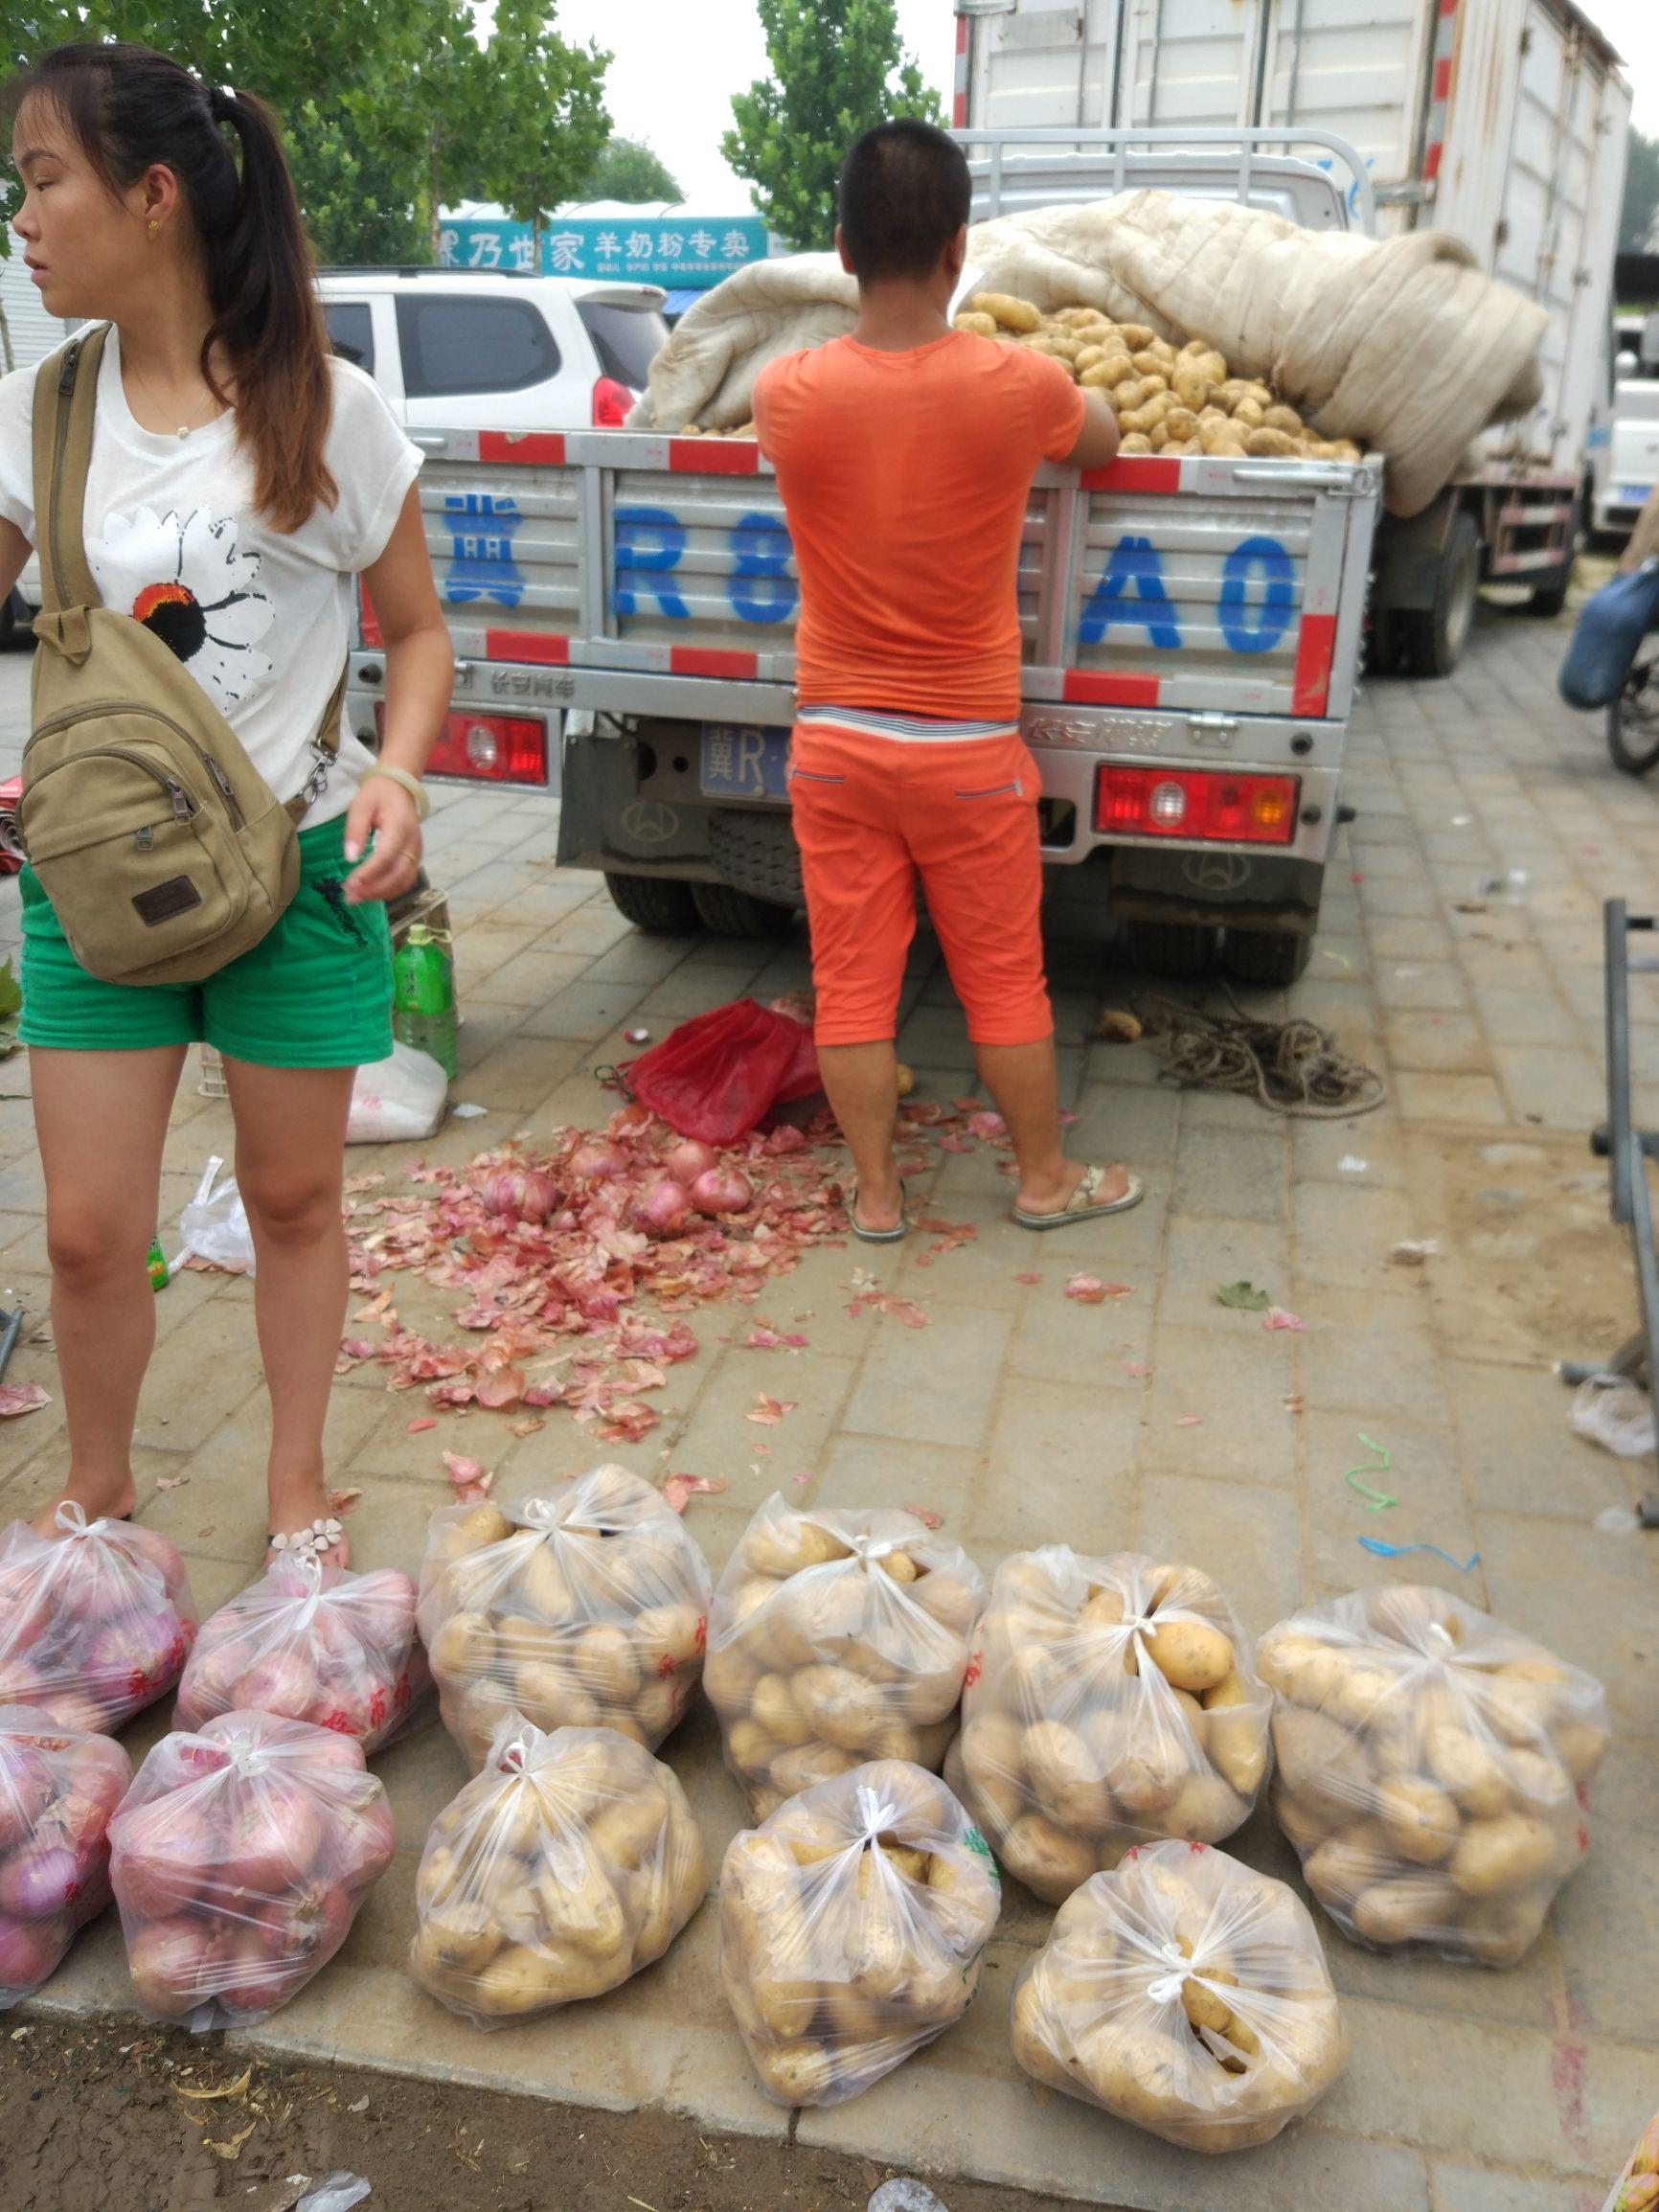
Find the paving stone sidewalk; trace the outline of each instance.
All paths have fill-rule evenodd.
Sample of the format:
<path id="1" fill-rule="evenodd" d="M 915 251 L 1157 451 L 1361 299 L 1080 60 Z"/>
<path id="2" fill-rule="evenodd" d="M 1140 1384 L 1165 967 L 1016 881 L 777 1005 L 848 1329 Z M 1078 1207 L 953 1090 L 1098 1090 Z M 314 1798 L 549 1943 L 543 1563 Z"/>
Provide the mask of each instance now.
<path id="1" fill-rule="evenodd" d="M 1120 2207 L 1278 2212 L 1592 2212 L 1659 2096 L 1658 1579 L 1653 1539 L 1602 1532 L 1597 1516 L 1634 1497 L 1633 1471 L 1570 1437 L 1554 1357 L 1609 1350 L 1635 1313 L 1628 1269 L 1583 1135 L 1602 1110 L 1600 900 L 1613 890 L 1648 900 L 1659 861 L 1656 792 L 1613 773 L 1594 722 L 1566 714 L 1552 687 L 1566 630 L 1489 609 L 1460 675 L 1444 684 L 1372 684 L 1357 718 L 1346 795 L 1360 810 L 1332 868 L 1317 951 L 1306 981 L 1246 1003 L 1312 1015 L 1388 1075 L 1391 1103 L 1356 1122 L 1284 1124 L 1244 1102 L 1160 1086 L 1148 1052 L 1089 1042 L 1097 1011 L 1139 986 L 1096 944 L 1055 945 L 1062 1070 L 1079 1151 L 1130 1159 L 1150 1184 L 1140 1211 L 1039 1248 L 1011 1226 L 991 1154 L 947 1158 L 933 1177 L 935 1210 L 979 1225 L 979 1241 L 919 1270 L 915 1249 L 880 1265 L 882 1282 L 927 1303 L 924 1332 L 844 1311 L 856 1250 L 818 1250 L 764 1302 L 812 1340 L 797 1357 L 721 1345 L 718 1308 L 700 1317 L 701 1356 L 671 1374 L 666 1425 L 621 1459 L 725 1475 L 727 1494 L 693 1501 L 688 1522 L 717 1568 L 760 1499 L 803 1470 L 812 1503 L 929 1503 L 989 1570 L 1008 1548 L 1060 1537 L 1091 1551 L 1138 1547 L 1216 1572 L 1254 1633 L 1303 1601 L 1398 1576 L 1355 1540 L 1379 1527 L 1342 1478 L 1373 1436 L 1390 1451 L 1388 1536 L 1481 1558 L 1466 1576 L 1422 1554 L 1409 1571 L 1456 1588 L 1603 1676 L 1620 1734 L 1595 1795 L 1594 1845 L 1531 1957 L 1507 1974 L 1377 1960 L 1324 1929 L 1353 2041 L 1352 2064 L 1310 2119 L 1257 2154 L 1200 2161 L 1026 2082 L 1009 2055 L 1008 1989 L 1051 1917 L 1013 1883 L 981 1997 L 961 2027 L 852 2105 L 792 2118 L 761 2100 L 716 1989 L 715 1912 L 705 1909 L 664 1963 L 608 1999 L 486 2039 L 423 1997 L 401 1973 L 420 1843 L 464 1769 L 436 1727 L 380 1759 L 403 1847 L 337 1961 L 248 2044 L 621 2108 L 660 2102 L 712 2128 L 761 2132 Z M 447 1126 L 426 1154 L 457 1161 L 520 1129 L 602 1121 L 610 1102 L 591 1077 L 635 1023 L 653 1030 L 748 990 L 763 997 L 807 979 L 805 946 L 646 939 L 616 916 L 596 878 L 557 870 L 552 802 L 458 791 L 440 797 L 430 843 L 457 926 L 464 1071 L 455 1093 L 489 1111 Z M 143 1519 L 182 1543 L 204 1612 L 244 1584 L 261 1557 L 262 1418 L 249 1285 L 188 1274 L 165 1292 L 136 1455 Z M 365 1491 L 351 1526 L 357 1564 L 415 1566 L 449 1444 L 495 1466 L 499 1490 L 596 1456 L 559 1416 L 523 1441 L 484 1414 L 417 1438 L 370 1366 L 336 1387 L 330 1427 L 333 1477 Z M 0 1302 L 46 1308 L 41 1183 L 26 1099 L 0 1098 Z M 901 1045 L 928 1092 L 949 1098 L 970 1080 L 964 1027 L 929 946 L 914 961 Z M 61 1470 L 61 1404 L 0 1430 L 0 1517 L 35 1511 Z M 230 1152 L 228 1109 L 185 1088 L 166 1152 L 165 1218 L 175 1220 L 210 1152 Z M 703 1721 L 670 1743 L 716 1865 L 740 1809 Z M 40 2001 L 58 2014 L 127 2001 L 116 1930 L 92 1929 Z M 1305 1318 L 1306 1334 L 1272 1334 L 1216 1301 L 1216 1286 L 1243 1276 Z M 1636 981 L 1635 1065 L 1659 1091 L 1659 978 Z M 0 773 L 20 741 L 27 662 L 0 657 Z M 801 1402 L 760 1459 L 744 1414 L 761 1388 Z M 1260 1816 L 1234 1844 L 1250 1862 L 1295 1879 L 1289 1849 Z M 1135 1286 L 1126 1300 L 1086 1308 L 1061 1294 L 1079 1266 Z M 57 1390 L 51 1352 L 25 1344 L 12 1374 Z M 0 887 L 0 949 L 16 940 L 17 892 Z M 1440 1247 L 1418 1268 L 1388 1257 L 1407 1238 Z M 20 1057 L 0 1065 L 0 1091 L 27 1089 Z M 130 1732 L 136 1753 L 160 1730 L 166 1709 Z M 407 1152 L 352 1157 L 397 1174 Z"/>

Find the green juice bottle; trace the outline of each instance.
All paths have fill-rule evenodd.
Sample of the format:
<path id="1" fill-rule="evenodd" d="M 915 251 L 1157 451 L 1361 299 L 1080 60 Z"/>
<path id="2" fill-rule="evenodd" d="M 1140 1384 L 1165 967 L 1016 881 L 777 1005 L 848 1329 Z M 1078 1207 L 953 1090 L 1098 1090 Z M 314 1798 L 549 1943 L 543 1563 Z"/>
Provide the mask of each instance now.
<path id="1" fill-rule="evenodd" d="M 415 924 L 394 958 L 393 1025 L 395 1037 L 437 1060 L 452 1082 L 458 1073 L 456 1015 L 453 964 L 449 933 Z"/>

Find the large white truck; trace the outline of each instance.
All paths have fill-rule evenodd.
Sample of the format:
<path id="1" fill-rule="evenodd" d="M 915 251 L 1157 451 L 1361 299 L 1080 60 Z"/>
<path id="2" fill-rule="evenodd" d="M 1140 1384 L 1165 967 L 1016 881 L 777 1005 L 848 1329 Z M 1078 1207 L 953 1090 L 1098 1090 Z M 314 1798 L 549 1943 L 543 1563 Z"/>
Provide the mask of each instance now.
<path id="1" fill-rule="evenodd" d="M 1539 611 L 1561 609 L 1595 456 L 1607 438 L 1613 265 L 1632 94 L 1610 43 L 1572 0 L 958 0 L 955 126 L 970 135 L 1107 125 L 1167 143 L 1207 128 L 1254 127 L 1335 136 L 1358 149 L 1382 234 L 1425 227 L 1458 238 L 1484 271 L 1544 305 L 1552 319 L 1541 355 L 1545 398 L 1531 417 L 1491 433 L 1438 501 L 1409 522 L 1387 517 L 1378 535 L 1373 605 L 1375 663 L 1423 674 L 1447 673 L 1465 648 L 1482 578 L 1529 585 Z"/>
<path id="2" fill-rule="evenodd" d="M 1196 972 L 1214 957 L 1243 979 L 1288 982 L 1306 966 L 1340 808 L 1340 779 L 1362 648 L 1366 593 L 1382 477 L 1378 465 L 1127 456 L 1093 475 L 1046 467 L 1034 486 L 1020 559 L 1023 730 L 1041 770 L 1040 831 L 1057 927 L 1097 936 L 1108 913 L 1125 927 L 1133 958 L 1162 972 Z M 603 871 L 617 906 L 642 928 L 761 936 L 789 926 L 802 897 L 784 775 L 791 722 L 798 576 L 777 485 L 753 442 L 602 430 L 560 435 L 436 427 L 420 431 L 427 536 L 458 653 L 456 696 L 433 770 L 503 788 L 560 787 L 559 860 Z M 1344 227 L 1368 195 L 1332 138 L 1329 171 L 1233 131 L 1228 144 L 1131 164 L 1134 180 L 1240 197 L 1313 227 Z M 1119 150 L 1098 140 L 1083 157 L 1001 150 L 977 178 L 978 215 L 1041 200 L 1098 198 L 1112 189 Z M 386 672 L 368 620 L 348 688 L 353 727 L 375 741 Z"/>

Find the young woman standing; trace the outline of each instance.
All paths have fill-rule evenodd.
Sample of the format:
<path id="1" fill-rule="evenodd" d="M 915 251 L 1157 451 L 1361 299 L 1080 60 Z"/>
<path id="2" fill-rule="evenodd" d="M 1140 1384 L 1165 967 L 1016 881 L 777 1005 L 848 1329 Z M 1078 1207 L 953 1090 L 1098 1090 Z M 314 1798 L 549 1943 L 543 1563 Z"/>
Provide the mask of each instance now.
<path id="1" fill-rule="evenodd" d="M 301 889 L 266 938 L 200 984 L 134 987 L 97 980 L 79 966 L 38 881 L 23 873 L 23 1022 L 46 1185 L 53 1320 L 68 1421 L 69 1461 L 61 1494 L 92 1515 L 125 1516 L 135 1503 L 129 1447 L 156 1323 L 144 1258 L 157 1218 L 163 1140 L 189 1043 L 205 1040 L 222 1052 L 236 1130 L 236 1170 L 256 1244 L 255 1320 L 272 1410 L 268 1531 L 345 1564 L 345 1542 L 329 1529 L 322 1435 L 349 1287 L 340 1197 L 345 1129 L 354 1068 L 390 1052 L 390 942 L 383 901 L 408 889 L 421 861 L 422 769 L 449 696 L 452 666 L 413 485 L 420 461 L 369 378 L 330 354 L 298 206 L 271 116 L 257 100 L 208 88 L 170 58 L 138 45 L 102 44 L 54 49 L 7 92 L 23 202 L 12 224 L 50 314 L 106 323 L 82 526 L 101 603 L 151 627 L 205 688 L 279 801 L 313 791 L 300 827 Z M 385 739 L 376 760 L 345 728 L 324 780 L 311 743 L 340 676 L 357 576 L 367 578 L 387 648 Z M 0 596 L 12 586 L 35 540 L 31 429 L 34 371 L 0 380 Z M 35 1525 L 54 1533 L 57 1499 Z"/>

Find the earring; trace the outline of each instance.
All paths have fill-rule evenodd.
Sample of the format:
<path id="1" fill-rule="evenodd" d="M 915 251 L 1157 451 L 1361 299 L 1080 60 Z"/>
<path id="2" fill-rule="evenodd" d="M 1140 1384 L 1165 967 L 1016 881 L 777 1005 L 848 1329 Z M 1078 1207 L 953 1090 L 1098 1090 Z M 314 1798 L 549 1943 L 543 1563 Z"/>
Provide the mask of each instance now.
<path id="1" fill-rule="evenodd" d="M 156 234 L 159 230 L 160 226 L 158 218 L 149 218 L 148 222 L 148 230 L 152 234 Z"/>

